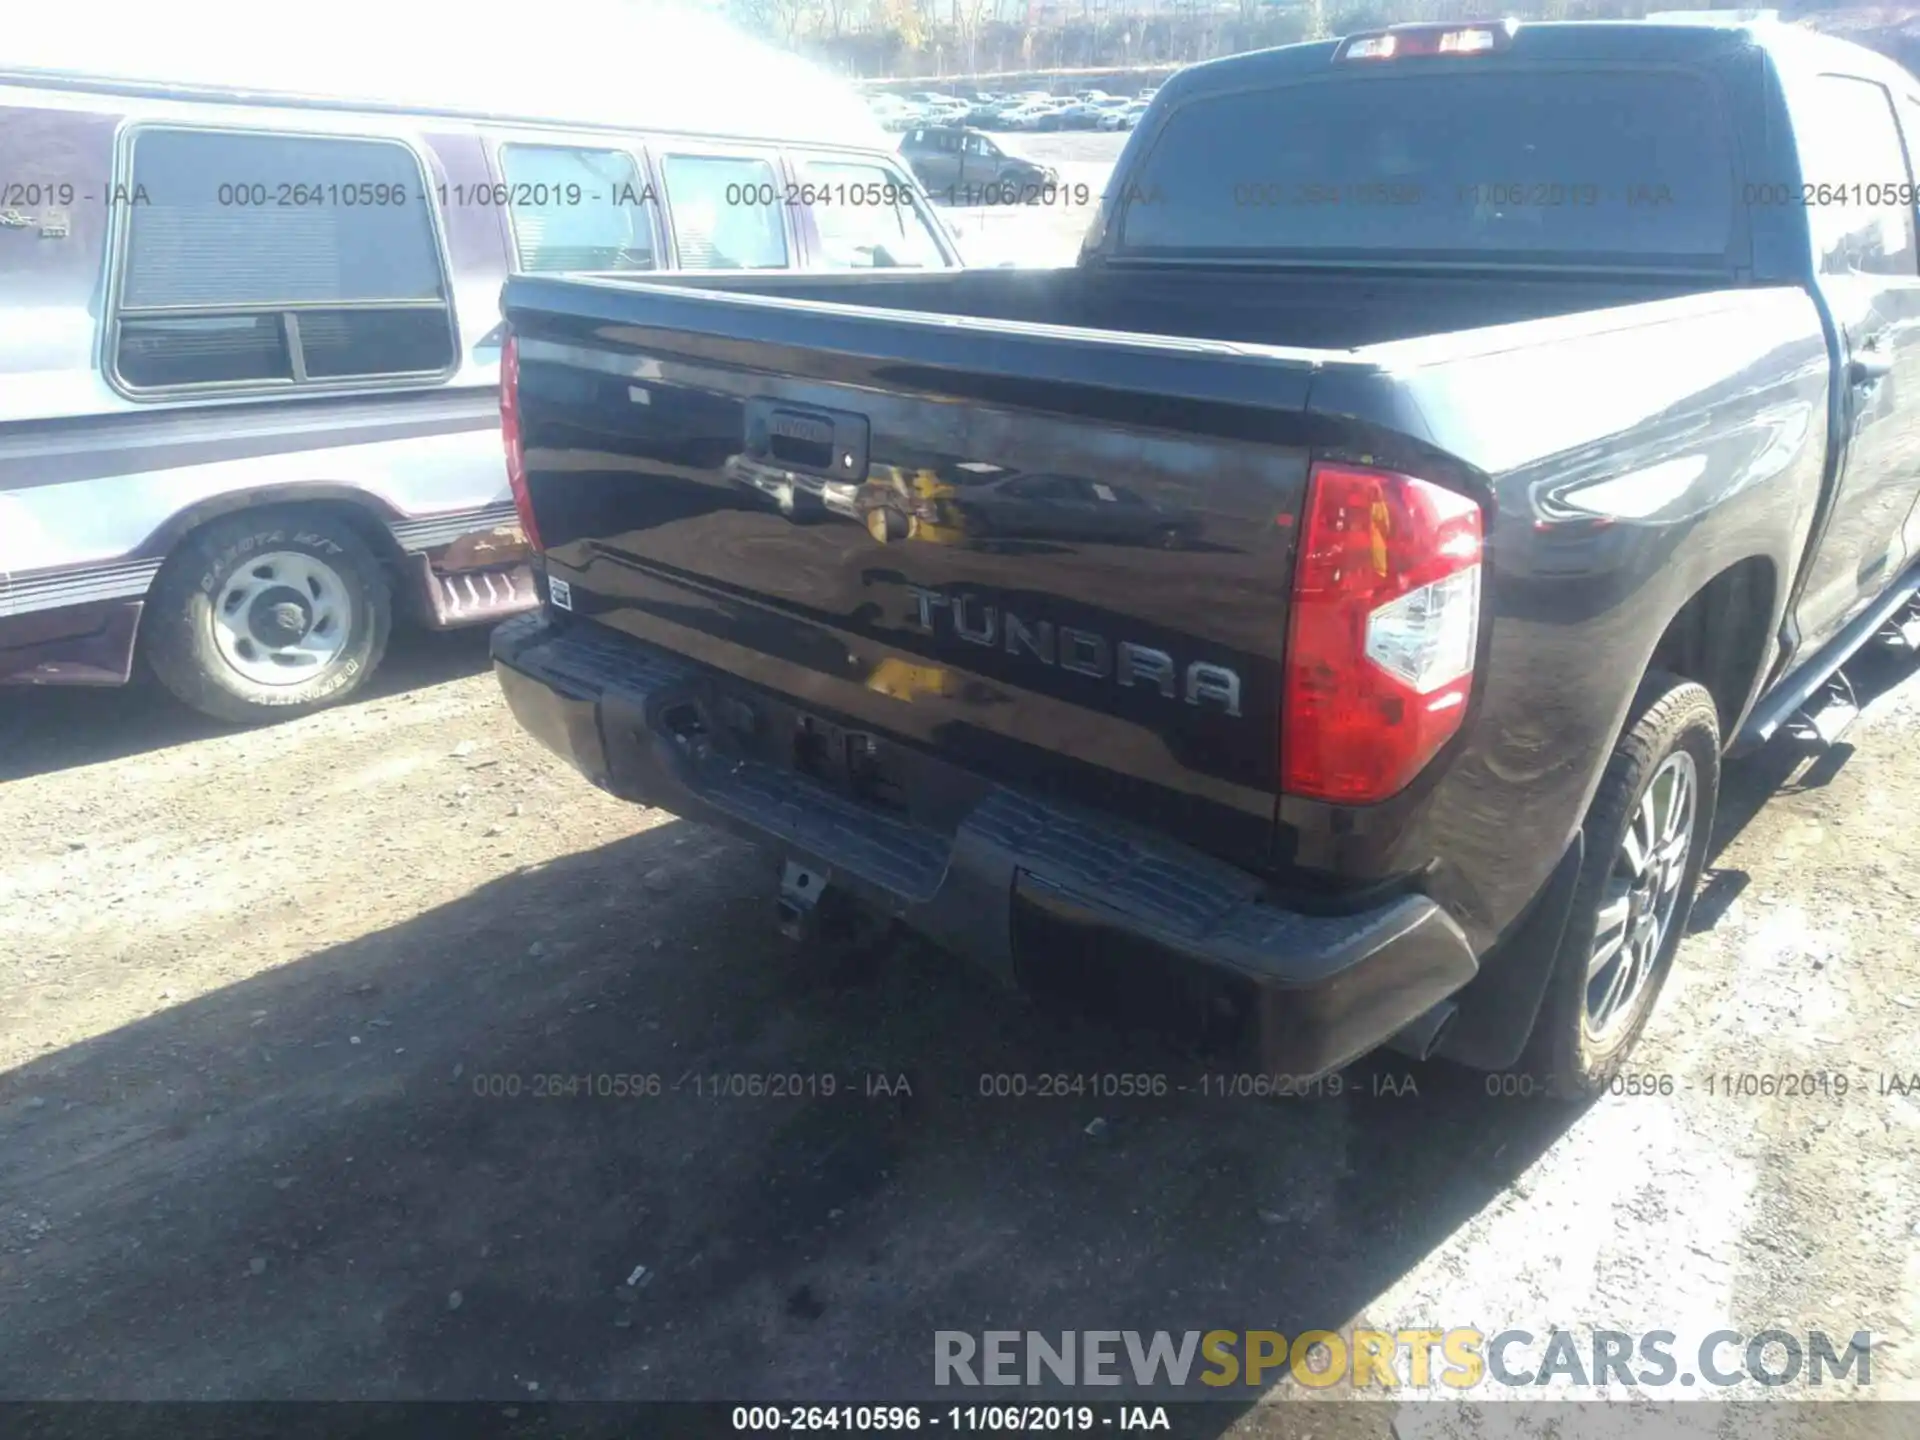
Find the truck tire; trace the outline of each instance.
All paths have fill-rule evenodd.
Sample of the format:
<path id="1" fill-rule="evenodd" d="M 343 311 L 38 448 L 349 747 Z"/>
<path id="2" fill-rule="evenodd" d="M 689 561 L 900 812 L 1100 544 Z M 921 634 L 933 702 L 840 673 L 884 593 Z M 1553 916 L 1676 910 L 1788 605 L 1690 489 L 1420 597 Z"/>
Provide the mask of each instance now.
<path id="1" fill-rule="evenodd" d="M 1657 671 L 1644 680 L 1584 824 L 1586 851 L 1559 951 L 1523 1065 L 1523 1074 L 1556 1099 L 1583 1100 L 1602 1093 L 1623 1064 L 1649 1018 L 1685 931 L 1709 844 L 1719 785 L 1721 744 L 1717 707 L 1702 685 Z"/>
<path id="2" fill-rule="evenodd" d="M 148 661 L 158 677 L 182 702 L 218 720 L 254 725 L 303 715 L 343 700 L 365 682 L 383 658 L 391 626 L 391 591 L 381 564 L 347 523 L 324 513 L 285 508 L 244 512 L 217 520 L 190 535 L 163 566 L 150 595 L 143 626 Z"/>

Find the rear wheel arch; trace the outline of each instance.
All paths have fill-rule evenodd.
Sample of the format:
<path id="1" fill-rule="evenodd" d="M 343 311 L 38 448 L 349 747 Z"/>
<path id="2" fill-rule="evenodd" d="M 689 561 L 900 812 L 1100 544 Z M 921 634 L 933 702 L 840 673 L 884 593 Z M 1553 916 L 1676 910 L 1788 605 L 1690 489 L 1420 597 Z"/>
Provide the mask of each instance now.
<path id="1" fill-rule="evenodd" d="M 334 515 L 352 527 L 383 562 L 397 563 L 405 557 L 387 522 L 402 518 L 394 508 L 370 492 L 338 483 L 317 481 L 237 490 L 207 498 L 181 509 L 160 525 L 139 548 L 140 556 L 164 561 L 197 532 L 225 517 L 257 509 L 309 508 Z"/>
<path id="2" fill-rule="evenodd" d="M 1479 1068 L 1497 1069 L 1518 1062 L 1538 1022 L 1544 986 L 1550 978 L 1574 904 L 1575 877 L 1585 862 L 1580 845 L 1591 825 L 1606 773 L 1647 699 L 1649 687 L 1689 680 L 1704 688 L 1714 703 L 1722 748 L 1730 742 L 1763 681 L 1770 640 L 1777 628 L 1778 570 L 1771 558 L 1755 555 L 1729 565 L 1693 592 L 1673 614 L 1623 701 L 1620 728 L 1599 763 L 1574 846 L 1549 875 L 1540 892 L 1481 959 L 1490 983 L 1474 985 L 1461 1002 L 1461 1020 L 1441 1042 L 1437 1052 Z"/>
<path id="3" fill-rule="evenodd" d="M 1776 624 L 1775 609 L 1779 594 L 1779 575 L 1772 558 L 1755 554 L 1728 566 L 1699 588 L 1677 610 L 1654 646 L 1644 674 L 1665 673 L 1702 684 L 1715 701 L 1723 743 L 1730 743 L 1762 683 Z"/>
<path id="4" fill-rule="evenodd" d="M 304 510 L 319 516 L 329 516 L 350 527 L 383 566 L 396 590 L 403 585 L 407 555 L 389 527 L 389 520 L 401 518 L 400 513 L 371 492 L 332 482 L 298 482 L 286 485 L 238 490 L 210 497 L 181 509 L 162 523 L 134 553 L 165 565 L 207 527 L 228 517 L 256 510 Z M 135 629 L 135 664 L 146 661 L 148 618 L 143 614 Z"/>

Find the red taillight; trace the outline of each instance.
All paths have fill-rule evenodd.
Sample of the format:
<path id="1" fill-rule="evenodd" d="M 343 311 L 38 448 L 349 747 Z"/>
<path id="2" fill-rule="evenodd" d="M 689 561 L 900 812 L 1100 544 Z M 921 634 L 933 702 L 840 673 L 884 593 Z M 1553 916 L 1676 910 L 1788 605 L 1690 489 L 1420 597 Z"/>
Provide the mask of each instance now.
<path id="1" fill-rule="evenodd" d="M 1282 788 L 1289 794 L 1350 805 L 1376 802 L 1401 791 L 1459 728 L 1470 693 L 1478 628 L 1482 519 L 1477 502 L 1409 475 L 1352 466 L 1321 463 L 1312 471 L 1294 579 L 1289 641 L 1284 676 L 1281 748 Z"/>
<path id="2" fill-rule="evenodd" d="M 536 552 L 544 549 L 537 527 L 526 476 L 519 407 L 519 354 L 516 336 L 509 332 L 503 342 L 500 369 L 500 408 L 503 442 L 510 488 L 518 519 L 529 546 Z"/>

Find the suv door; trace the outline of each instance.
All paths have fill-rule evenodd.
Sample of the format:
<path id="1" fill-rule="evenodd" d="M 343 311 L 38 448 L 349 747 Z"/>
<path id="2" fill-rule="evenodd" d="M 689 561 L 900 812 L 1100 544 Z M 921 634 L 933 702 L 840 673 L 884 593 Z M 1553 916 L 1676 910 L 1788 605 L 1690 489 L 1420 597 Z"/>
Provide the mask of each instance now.
<path id="1" fill-rule="evenodd" d="M 943 189 L 957 182 L 959 170 L 957 154 L 953 147 L 951 133 L 938 129 L 922 129 L 914 132 L 910 139 L 910 147 L 903 146 L 903 154 L 907 156 L 911 169 L 928 191 Z"/>
<path id="2" fill-rule="evenodd" d="M 1847 442 L 1827 513 L 1809 542 L 1792 617 L 1802 654 L 1832 638 L 1900 573 L 1908 554 L 1902 530 L 1920 488 L 1920 444 L 1913 433 L 1920 420 L 1920 260 L 1909 163 L 1891 94 L 1880 83 L 1851 75 L 1825 74 L 1789 89 L 1803 177 L 1816 203 L 1807 204 L 1818 282 L 1842 337 L 1838 426 Z"/>
<path id="3" fill-rule="evenodd" d="M 971 190 L 990 185 L 999 178 L 999 157 L 997 149 L 984 135 L 970 134 L 964 137 L 960 176 L 962 184 Z"/>

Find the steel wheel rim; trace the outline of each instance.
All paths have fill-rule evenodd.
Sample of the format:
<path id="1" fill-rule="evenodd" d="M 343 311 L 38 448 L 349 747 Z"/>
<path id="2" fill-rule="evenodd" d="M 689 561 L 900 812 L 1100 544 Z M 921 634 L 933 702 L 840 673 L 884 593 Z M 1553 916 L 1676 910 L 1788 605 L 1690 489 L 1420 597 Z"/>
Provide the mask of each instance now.
<path id="1" fill-rule="evenodd" d="M 1669 938 L 1691 852 L 1697 822 L 1699 785 L 1697 766 L 1689 752 L 1677 750 L 1663 761 L 1645 789 L 1608 874 L 1586 972 L 1584 1023 L 1590 1040 L 1608 1042 L 1631 1022 Z"/>
<path id="2" fill-rule="evenodd" d="M 215 648 L 227 666 L 250 683 L 276 688 L 302 684 L 335 663 L 348 646 L 356 617 L 352 593 L 344 577 L 328 562 L 303 552 L 279 551 L 257 555 L 237 566 L 212 594 L 211 624 Z"/>

